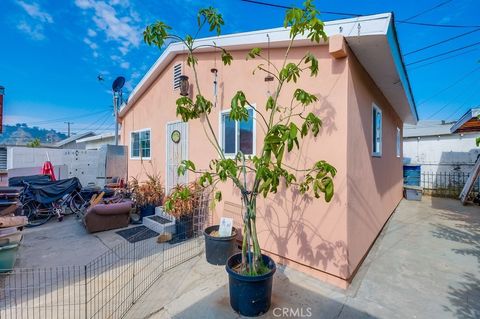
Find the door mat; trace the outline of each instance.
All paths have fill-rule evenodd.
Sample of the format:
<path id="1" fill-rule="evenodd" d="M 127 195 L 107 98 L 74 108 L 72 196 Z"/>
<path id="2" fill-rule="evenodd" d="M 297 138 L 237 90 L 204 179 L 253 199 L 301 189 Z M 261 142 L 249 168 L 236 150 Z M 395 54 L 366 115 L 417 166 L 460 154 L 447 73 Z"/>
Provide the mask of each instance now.
<path id="1" fill-rule="evenodd" d="M 154 237 L 158 236 L 160 234 L 156 232 L 142 225 L 142 226 L 135 227 L 119 231 L 115 233 L 121 236 L 128 241 L 128 242 L 133 243 Z"/>

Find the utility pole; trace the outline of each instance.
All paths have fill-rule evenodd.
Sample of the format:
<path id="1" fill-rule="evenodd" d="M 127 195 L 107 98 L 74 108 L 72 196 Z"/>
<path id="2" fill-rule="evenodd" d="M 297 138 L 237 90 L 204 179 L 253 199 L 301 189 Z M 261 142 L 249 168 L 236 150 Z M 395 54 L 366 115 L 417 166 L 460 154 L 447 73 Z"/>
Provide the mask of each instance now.
<path id="1" fill-rule="evenodd" d="M 112 84 L 113 102 L 114 111 L 115 117 L 115 145 L 118 146 L 118 137 L 119 125 L 118 116 L 120 104 L 123 100 L 122 95 L 122 88 L 125 83 L 125 78 L 121 76 L 120 76 L 116 78 Z"/>
<path id="2" fill-rule="evenodd" d="M 71 135 L 71 124 L 75 124 L 72 122 L 67 122 L 69 121 L 63 123 L 67 124 L 68 129 L 67 130 L 68 134 L 67 132 L 67 137 L 70 137 Z"/>
<path id="3" fill-rule="evenodd" d="M 118 146 L 118 133 L 119 129 L 118 118 L 118 112 L 119 96 L 119 92 L 114 92 L 113 97 L 114 112 L 115 120 L 115 145 Z"/>

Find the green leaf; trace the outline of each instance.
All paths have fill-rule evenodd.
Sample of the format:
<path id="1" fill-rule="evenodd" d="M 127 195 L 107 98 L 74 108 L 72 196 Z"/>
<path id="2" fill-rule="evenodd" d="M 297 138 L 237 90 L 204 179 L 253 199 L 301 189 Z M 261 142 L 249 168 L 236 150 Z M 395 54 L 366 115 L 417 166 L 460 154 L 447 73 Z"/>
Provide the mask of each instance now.
<path id="1" fill-rule="evenodd" d="M 258 56 L 260 56 L 262 49 L 260 48 L 253 48 L 248 52 L 247 56 L 247 60 L 249 57 L 253 59 L 254 58 Z"/>
<path id="2" fill-rule="evenodd" d="M 304 106 L 307 106 L 317 101 L 318 99 L 316 96 L 307 92 L 302 89 L 296 89 L 294 93 L 294 98 Z"/>
<path id="3" fill-rule="evenodd" d="M 221 191 L 217 191 L 215 194 L 215 200 L 218 202 L 222 201 L 222 193 Z"/>
<path id="4" fill-rule="evenodd" d="M 162 47 L 169 36 L 168 32 L 172 28 L 161 21 L 159 21 L 146 27 L 143 33 L 144 38 L 144 42 L 148 45 L 154 45 L 162 49 Z"/>
<path id="5" fill-rule="evenodd" d="M 280 72 L 280 80 L 289 82 L 293 80 L 293 82 L 297 83 L 297 80 L 300 76 L 301 69 L 294 63 L 288 63 Z"/>
<path id="6" fill-rule="evenodd" d="M 231 65 L 232 59 L 233 61 L 233 56 L 228 52 L 224 49 L 223 48 L 221 58 L 225 66 L 226 65 Z"/>
<path id="7" fill-rule="evenodd" d="M 305 62 L 306 64 L 310 63 L 310 64 L 309 68 L 311 72 L 311 76 L 317 76 L 318 74 L 319 67 L 318 65 L 318 61 L 317 59 L 312 53 L 308 52 L 305 56 Z"/>
<path id="8" fill-rule="evenodd" d="M 197 18 L 197 22 L 199 27 L 201 27 L 204 23 L 208 23 L 209 27 L 209 31 L 213 31 L 215 30 L 217 35 L 221 35 L 221 28 L 224 24 L 224 21 L 222 16 L 218 11 L 218 10 L 212 7 L 208 7 L 208 8 L 201 9 L 198 13 Z"/>
<path id="9" fill-rule="evenodd" d="M 246 107 L 247 101 L 245 95 L 242 91 L 237 91 L 237 92 L 232 99 L 231 104 L 231 109 L 229 114 L 229 118 L 235 121 L 248 121 L 249 119 L 249 115 L 248 110 Z"/>
<path id="10" fill-rule="evenodd" d="M 266 106 L 266 110 L 274 109 L 275 105 L 275 102 L 273 98 L 271 97 L 273 96 L 269 96 L 267 100 Z"/>

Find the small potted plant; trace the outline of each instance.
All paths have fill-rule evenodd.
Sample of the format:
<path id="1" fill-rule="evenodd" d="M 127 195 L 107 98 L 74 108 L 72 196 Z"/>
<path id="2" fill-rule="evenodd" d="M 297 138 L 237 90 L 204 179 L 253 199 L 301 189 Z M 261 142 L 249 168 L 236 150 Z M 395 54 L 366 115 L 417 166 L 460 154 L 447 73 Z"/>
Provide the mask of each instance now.
<path id="1" fill-rule="evenodd" d="M 143 219 L 143 217 L 150 216 L 155 214 L 155 207 L 163 205 L 164 193 L 163 186 L 161 182 L 160 176 L 157 174 L 147 174 L 147 180 L 144 182 L 140 182 L 134 178 L 130 184 L 131 188 L 132 198 L 139 213 L 140 219 Z"/>
<path id="2" fill-rule="evenodd" d="M 178 185 L 173 188 L 169 196 L 166 197 L 165 202 L 165 211 L 175 217 L 175 227 L 176 233 L 173 242 L 180 242 L 193 237 L 194 235 L 194 220 L 193 216 L 196 209 L 200 203 L 201 190 L 197 182 L 193 182 L 188 185 Z"/>

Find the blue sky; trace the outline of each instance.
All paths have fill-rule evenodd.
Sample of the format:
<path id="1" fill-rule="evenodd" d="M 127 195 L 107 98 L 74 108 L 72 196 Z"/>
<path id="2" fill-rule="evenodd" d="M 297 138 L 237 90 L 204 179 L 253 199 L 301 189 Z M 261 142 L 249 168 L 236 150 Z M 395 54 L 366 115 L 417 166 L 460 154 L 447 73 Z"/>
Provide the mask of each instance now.
<path id="1" fill-rule="evenodd" d="M 247 31 L 281 26 L 284 10 L 247 3 L 237 0 L 73 0 L 69 1 L 47 0 L 0 0 L 0 25 L 2 32 L 0 51 L 0 85 L 6 86 L 5 109 L 5 123 L 25 122 L 32 125 L 66 131 L 65 121 L 73 122 L 72 132 L 83 132 L 87 130 L 110 131 L 114 126 L 111 103 L 110 84 L 116 76 L 122 75 L 127 78 L 126 91 L 131 90 L 159 55 L 159 51 L 144 44 L 142 40 L 142 28 L 158 19 L 163 20 L 181 34 L 194 31 L 196 24 L 195 14 L 199 8 L 209 5 L 218 6 L 226 22 L 224 33 Z M 480 44 L 423 62 L 413 64 L 407 67 L 421 119 L 456 119 L 471 107 L 480 105 Z M 480 26 L 480 0 L 419 0 L 396 1 L 374 0 L 368 1 L 346 0 L 342 1 L 316 1 L 317 7 L 322 11 L 368 14 L 393 11 L 397 20 L 403 20 L 411 18 L 410 22 L 467 26 Z M 431 27 L 407 24 L 396 24 L 403 54 L 417 49 L 477 29 L 472 27 Z M 406 64 L 475 43 L 480 41 L 480 31 L 404 57 Z M 283 5 L 298 5 L 302 1 L 294 0 L 260 0 Z M 321 18 L 325 20 L 339 19 L 343 16 L 322 13 Z M 100 83 L 97 79 L 97 74 L 102 74 L 106 81 Z M 440 4 L 440 6 L 416 17 L 412 17 Z"/>

